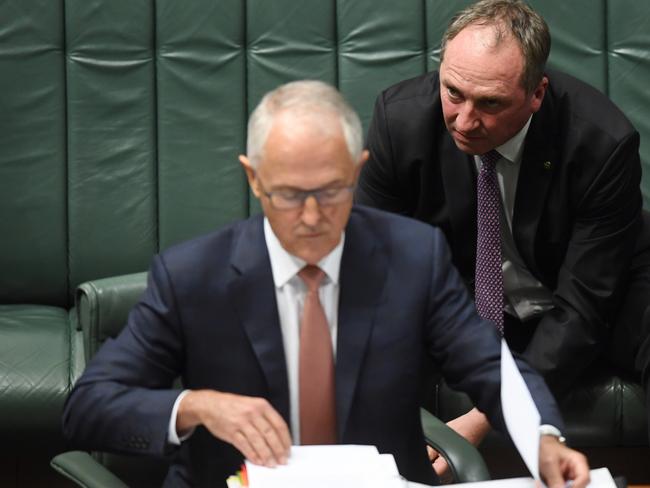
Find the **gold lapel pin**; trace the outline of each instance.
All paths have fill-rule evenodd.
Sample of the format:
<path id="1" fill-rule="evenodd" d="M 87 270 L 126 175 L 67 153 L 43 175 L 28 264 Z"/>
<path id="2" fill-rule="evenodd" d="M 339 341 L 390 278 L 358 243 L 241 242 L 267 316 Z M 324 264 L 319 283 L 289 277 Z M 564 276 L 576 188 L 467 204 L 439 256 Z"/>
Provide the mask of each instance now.
<path id="1" fill-rule="evenodd" d="M 552 166 L 552 163 L 549 161 L 545 161 L 543 164 L 544 169 L 546 170 L 550 170 Z"/>

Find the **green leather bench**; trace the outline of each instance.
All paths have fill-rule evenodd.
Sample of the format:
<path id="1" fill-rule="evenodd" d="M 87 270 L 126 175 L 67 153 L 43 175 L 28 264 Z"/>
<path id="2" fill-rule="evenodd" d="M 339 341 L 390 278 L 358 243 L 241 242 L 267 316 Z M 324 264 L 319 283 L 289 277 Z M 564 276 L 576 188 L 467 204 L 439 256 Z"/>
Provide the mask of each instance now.
<path id="1" fill-rule="evenodd" d="M 83 368 L 90 343 L 97 340 L 77 318 L 88 311 L 74 309 L 75 289 L 84 282 L 146 270 L 152 254 L 170 245 L 258 211 L 235 157 L 244 150 L 246 116 L 264 92 L 285 81 L 313 77 L 336 84 L 358 111 L 367 127 L 376 94 L 385 86 L 437 67 L 439 38 L 452 14 L 469 2 L 442 0 L 196 0 L 5 0 L 0 3 L 0 373 L 0 486 L 50 483 L 48 462 L 51 455 L 66 449 L 60 434 L 60 413 L 65 396 Z M 551 64 L 586 80 L 608 94 L 622 108 L 641 132 L 643 165 L 650 166 L 650 93 L 647 88 L 650 75 L 649 3 L 635 0 L 535 0 L 530 3 L 546 17 L 554 36 Z M 632 378 L 623 378 L 606 368 L 563 404 L 572 438 L 577 446 L 647 450 L 643 398 Z M 456 397 L 440 389 L 430 405 L 443 418 L 459 410 Z M 650 201 L 650 174 L 646 171 L 643 186 L 646 201 Z"/>

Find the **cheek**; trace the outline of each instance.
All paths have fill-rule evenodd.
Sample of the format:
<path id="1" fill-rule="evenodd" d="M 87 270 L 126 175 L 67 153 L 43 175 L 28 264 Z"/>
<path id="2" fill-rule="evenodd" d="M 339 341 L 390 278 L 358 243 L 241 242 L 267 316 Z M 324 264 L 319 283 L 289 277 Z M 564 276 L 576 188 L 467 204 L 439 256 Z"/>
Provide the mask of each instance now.
<path id="1" fill-rule="evenodd" d="M 484 128 L 487 133 L 496 136 L 506 131 L 506 125 L 503 120 L 491 115 L 483 114 L 481 117 L 481 124 Z"/>
<path id="2" fill-rule="evenodd" d="M 458 110 L 456 105 L 449 102 L 445 102 L 443 98 L 442 103 L 443 119 L 447 128 L 450 129 L 452 128 L 456 119 L 458 115 Z"/>
<path id="3" fill-rule="evenodd" d="M 343 231 L 348 221 L 351 209 L 351 204 L 342 208 L 337 208 L 327 209 L 331 211 L 326 213 L 325 218 L 330 223 L 332 235 L 339 235 L 341 231 Z"/>

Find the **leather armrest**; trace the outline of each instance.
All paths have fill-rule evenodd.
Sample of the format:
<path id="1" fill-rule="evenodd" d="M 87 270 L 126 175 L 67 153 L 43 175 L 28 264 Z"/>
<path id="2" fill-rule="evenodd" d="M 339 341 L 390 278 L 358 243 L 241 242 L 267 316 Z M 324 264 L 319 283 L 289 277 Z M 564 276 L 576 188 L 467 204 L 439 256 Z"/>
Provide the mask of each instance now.
<path id="1" fill-rule="evenodd" d="M 421 409 L 421 419 L 426 442 L 443 456 L 449 465 L 453 476 L 454 482 L 458 483 L 490 480 L 490 476 L 481 454 L 474 446 L 439 419 L 424 409 Z"/>
<path id="2" fill-rule="evenodd" d="M 75 301 L 78 327 L 83 331 L 84 347 L 86 360 L 90 359 L 105 340 L 109 337 L 116 337 L 124 326 L 129 312 L 136 303 L 146 288 L 147 273 L 143 272 L 89 281 L 79 285 L 75 294 Z"/>
<path id="3" fill-rule="evenodd" d="M 86 452 L 78 451 L 70 451 L 58 455 L 52 459 L 50 463 L 53 468 L 62 475 L 71 480 L 81 487 L 90 488 L 129 488 L 122 481 Z"/>

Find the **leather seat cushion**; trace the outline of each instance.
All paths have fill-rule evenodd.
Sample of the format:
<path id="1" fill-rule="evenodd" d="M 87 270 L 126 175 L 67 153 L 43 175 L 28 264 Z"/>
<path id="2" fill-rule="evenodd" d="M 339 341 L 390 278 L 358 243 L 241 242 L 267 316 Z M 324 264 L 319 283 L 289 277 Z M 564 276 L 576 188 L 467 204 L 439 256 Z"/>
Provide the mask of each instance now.
<path id="1" fill-rule="evenodd" d="M 60 429 L 62 408 L 70 383 L 70 362 L 71 352 L 69 312 L 58 307 L 30 305 L 0 305 L 0 398 L 0 429 L 4 443 L 21 443 L 37 440 L 38 444 L 52 442 L 62 445 Z"/>

